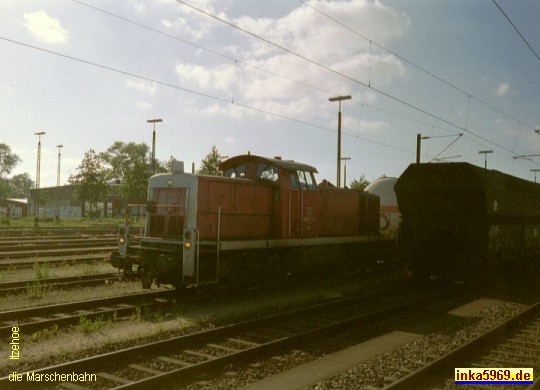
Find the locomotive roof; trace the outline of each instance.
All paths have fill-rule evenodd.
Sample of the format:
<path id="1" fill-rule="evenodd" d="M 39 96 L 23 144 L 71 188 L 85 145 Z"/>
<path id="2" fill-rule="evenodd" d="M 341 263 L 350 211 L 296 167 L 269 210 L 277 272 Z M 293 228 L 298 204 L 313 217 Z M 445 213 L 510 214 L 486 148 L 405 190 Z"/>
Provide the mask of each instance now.
<path id="1" fill-rule="evenodd" d="M 232 168 L 240 164 L 245 163 L 262 163 L 271 164 L 281 168 L 285 170 L 294 171 L 298 170 L 319 173 L 315 167 L 305 164 L 296 162 L 292 160 L 283 160 L 279 158 L 270 158 L 248 154 L 246 155 L 241 155 L 230 158 L 222 162 L 219 166 L 220 170 L 224 171 L 229 168 Z"/>

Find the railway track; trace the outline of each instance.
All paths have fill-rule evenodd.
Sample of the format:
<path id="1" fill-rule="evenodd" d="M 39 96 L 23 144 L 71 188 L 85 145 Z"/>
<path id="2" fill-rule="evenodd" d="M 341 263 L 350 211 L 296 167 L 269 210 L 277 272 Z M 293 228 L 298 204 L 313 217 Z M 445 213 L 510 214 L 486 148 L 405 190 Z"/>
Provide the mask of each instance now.
<path id="1" fill-rule="evenodd" d="M 413 369 L 411 373 L 385 387 L 388 390 L 428 388 L 443 388 L 454 383 L 454 368 L 476 367 L 481 368 L 504 368 L 508 367 L 523 368 L 534 368 L 536 383 L 529 388 L 540 388 L 540 382 L 537 378 L 540 367 L 540 304 L 537 303 L 504 322 L 499 326 L 486 332 L 462 346 L 435 360 Z M 505 386 L 489 385 L 489 389 L 501 389 Z M 460 389 L 468 387 L 459 385 Z"/>
<path id="2" fill-rule="evenodd" d="M 117 233 L 117 226 L 111 226 L 109 227 L 64 227 L 32 228 L 0 228 L 0 238 L 18 237 L 25 236 L 38 236 L 61 235 L 71 235 L 69 236 L 88 234 L 92 235 L 115 234 Z"/>
<path id="3" fill-rule="evenodd" d="M 2 252 L 9 252 L 28 249 L 36 250 L 47 249 L 58 247 L 73 246 L 79 246 L 83 247 L 88 246 L 99 246 L 107 244 L 112 244 L 117 242 L 117 236 L 102 236 L 100 237 L 87 237 L 83 238 L 77 237 L 76 238 L 62 237 L 50 239 L 36 238 L 20 240 L 16 240 L 0 241 L 0 249 Z"/>
<path id="4" fill-rule="evenodd" d="M 87 286 L 104 285 L 110 282 L 124 280 L 123 276 L 117 273 L 103 273 L 101 274 L 85 275 L 51 278 L 47 278 L 9 282 L 4 282 L 0 283 L 0 296 L 17 294 L 25 291 L 29 288 L 37 285 L 46 289 L 71 288 Z"/>
<path id="5" fill-rule="evenodd" d="M 0 270 L 15 269 L 30 269 L 36 265 L 61 265 L 86 264 L 100 262 L 108 259 L 111 252 L 109 248 L 102 248 L 100 251 L 99 248 L 93 248 L 83 252 L 75 250 L 64 252 L 60 252 L 55 255 L 48 255 L 41 258 L 38 258 L 7 260 L 0 261 Z"/>
<path id="6" fill-rule="evenodd" d="M 141 311 L 162 305 L 170 304 L 174 296 L 173 291 L 154 291 L 120 296 L 57 304 L 0 312 L 0 335 L 4 336 L 11 333 L 11 328 L 16 325 L 24 333 L 28 334 L 52 326 L 62 327 L 80 323 L 81 316 L 90 319 L 99 318 L 103 319 L 115 317 L 129 316 L 137 311 Z"/>
<path id="7" fill-rule="evenodd" d="M 231 364 L 253 360 L 267 354 L 290 349 L 297 344 L 341 330 L 347 327 L 359 326 L 384 318 L 394 316 L 401 312 L 424 306 L 435 299 L 453 294 L 448 288 L 429 292 L 408 286 L 407 289 L 387 291 L 383 294 L 372 294 L 334 300 L 329 302 L 266 317 L 218 327 L 183 336 L 176 337 L 57 365 L 32 370 L 33 375 L 60 373 L 96 373 L 99 388 L 148 388 L 152 386 L 181 386 L 194 380 L 197 374 L 211 372 Z M 5 377 L 0 379 L 0 387 L 7 388 L 14 384 Z"/>
<path id="8" fill-rule="evenodd" d="M 24 236 L 6 239 L 0 234 L 0 269 L 21 268 L 31 267 L 36 263 L 60 264 L 65 263 L 75 263 L 79 261 L 75 256 L 80 255 L 91 256 L 81 261 L 88 262 L 99 261 L 108 258 L 110 254 L 117 249 L 117 236 L 109 234 L 105 236 L 68 236 L 64 235 L 46 237 Z M 136 243 L 138 240 L 137 236 L 130 239 Z"/>
<path id="9" fill-rule="evenodd" d="M 77 244 L 67 244 L 58 249 L 54 249 L 50 246 L 44 246 L 40 248 L 26 249 L 22 249 L 10 251 L 0 251 L 0 260 L 3 264 L 6 260 L 30 258 L 40 258 L 50 256 L 67 255 L 111 251 L 118 248 L 116 247 L 118 246 L 112 245 L 112 241 L 110 242 L 97 241 L 92 243 L 88 243 L 87 245 Z"/>

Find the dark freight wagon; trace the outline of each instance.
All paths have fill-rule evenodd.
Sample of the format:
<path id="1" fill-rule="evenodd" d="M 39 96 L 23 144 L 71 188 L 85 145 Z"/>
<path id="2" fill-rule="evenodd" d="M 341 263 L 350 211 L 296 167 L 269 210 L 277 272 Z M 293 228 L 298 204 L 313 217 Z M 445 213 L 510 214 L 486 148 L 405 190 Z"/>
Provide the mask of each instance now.
<path id="1" fill-rule="evenodd" d="M 483 275 L 499 275 L 532 267 L 537 267 L 540 260 L 540 185 L 496 171 L 483 169 L 467 163 L 443 163 L 439 164 L 411 164 L 396 183 L 395 189 L 402 218 L 400 230 L 400 251 L 414 274 L 431 277 L 448 277 L 473 280 Z"/>

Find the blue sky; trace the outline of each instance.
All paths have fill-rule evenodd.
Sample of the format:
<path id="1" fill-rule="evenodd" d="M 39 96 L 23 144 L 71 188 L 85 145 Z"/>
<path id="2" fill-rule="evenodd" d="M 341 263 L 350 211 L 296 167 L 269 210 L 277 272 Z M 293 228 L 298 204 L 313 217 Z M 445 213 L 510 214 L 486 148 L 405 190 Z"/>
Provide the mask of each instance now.
<path id="1" fill-rule="evenodd" d="M 535 51 L 531 51 L 492 1 L 361 0 L 333 1 L 185 0 L 189 4 L 219 18 L 209 16 L 176 0 L 119 1 L 65 0 L 3 0 L 0 4 L 0 53 L 0 142 L 7 144 L 24 160 L 12 174 L 27 172 L 35 180 L 37 131 L 46 131 L 42 139 L 41 187 L 56 185 L 57 144 L 63 144 L 61 183 L 65 183 L 90 147 L 100 153 L 117 141 L 151 144 L 152 127 L 146 119 L 163 118 L 157 125 L 156 158 L 166 160 L 171 156 L 197 166 L 214 144 L 226 157 L 249 152 L 266 156 L 281 156 L 318 167 L 318 179 L 336 180 L 337 104 L 327 100 L 334 95 L 353 95 L 342 104 L 342 156 L 347 158 L 347 181 L 364 175 L 370 181 L 384 175 L 398 177 L 415 158 L 417 132 L 430 138 L 422 141 L 422 162 L 438 158 L 484 166 L 484 157 L 479 150 L 494 150 L 488 157 L 488 167 L 533 181 L 532 169 L 540 169 L 540 156 L 523 159 L 513 157 L 540 153 L 540 136 L 533 131 L 540 128 L 540 60 L 534 55 L 540 53 L 540 2 L 496 0 Z"/>

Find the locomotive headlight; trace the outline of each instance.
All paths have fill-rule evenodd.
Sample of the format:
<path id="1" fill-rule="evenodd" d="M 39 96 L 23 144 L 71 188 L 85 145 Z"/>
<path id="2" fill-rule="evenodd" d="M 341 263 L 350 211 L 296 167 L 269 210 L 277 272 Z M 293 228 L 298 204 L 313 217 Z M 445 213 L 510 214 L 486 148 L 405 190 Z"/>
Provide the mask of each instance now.
<path id="1" fill-rule="evenodd" d="M 191 248 L 191 242 L 189 241 L 185 241 L 184 245 L 186 249 L 190 250 L 189 249 Z"/>
<path id="2" fill-rule="evenodd" d="M 125 244 L 125 239 L 124 237 L 120 237 L 119 239 L 119 243 L 122 245 Z"/>

